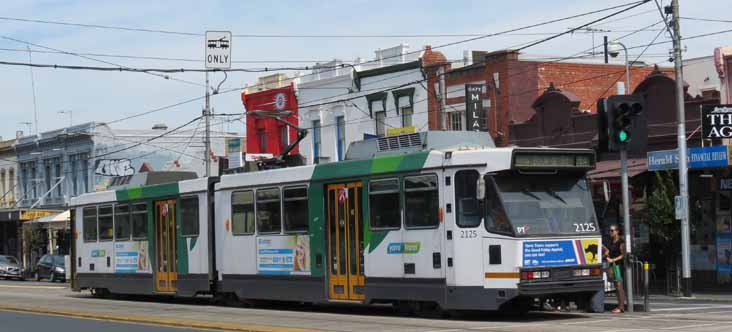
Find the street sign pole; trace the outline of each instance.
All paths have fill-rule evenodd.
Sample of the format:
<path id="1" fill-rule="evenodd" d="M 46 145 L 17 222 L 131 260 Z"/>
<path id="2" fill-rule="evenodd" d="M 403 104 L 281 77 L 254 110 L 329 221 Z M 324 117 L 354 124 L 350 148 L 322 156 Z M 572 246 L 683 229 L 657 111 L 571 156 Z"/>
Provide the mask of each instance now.
<path id="1" fill-rule="evenodd" d="M 231 57 L 232 35 L 230 31 L 207 31 L 205 35 L 204 45 L 205 69 L 224 70 L 231 68 Z M 211 175 L 211 153 L 210 130 L 210 120 L 211 110 L 210 103 L 209 74 L 206 70 L 205 99 L 205 106 L 203 112 L 203 116 L 205 123 L 205 153 L 204 157 L 205 163 L 205 176 L 208 177 Z M 215 90 L 214 94 L 218 93 Z"/>
<path id="2" fill-rule="evenodd" d="M 679 5 L 678 0 L 672 0 L 671 4 L 673 13 L 673 37 L 676 92 L 677 119 L 678 123 L 677 136 L 679 156 L 679 192 L 681 199 L 684 203 L 688 202 L 688 178 L 686 134 L 685 123 L 683 81 L 682 70 L 682 59 L 679 14 Z M 682 294 L 686 297 L 692 296 L 691 287 L 690 252 L 690 240 L 688 204 L 683 204 L 681 225 L 682 269 Z"/>

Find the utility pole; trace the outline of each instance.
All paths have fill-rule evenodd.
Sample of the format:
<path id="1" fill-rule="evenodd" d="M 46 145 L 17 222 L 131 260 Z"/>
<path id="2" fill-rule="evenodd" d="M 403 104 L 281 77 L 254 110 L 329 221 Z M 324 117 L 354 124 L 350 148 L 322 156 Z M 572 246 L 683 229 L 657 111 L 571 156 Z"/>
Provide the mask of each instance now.
<path id="1" fill-rule="evenodd" d="M 672 13 L 674 57 L 676 89 L 676 100 L 678 124 L 677 134 L 679 159 L 679 195 L 681 196 L 682 208 L 681 230 L 682 260 L 682 287 L 684 296 L 689 298 L 692 294 L 691 290 L 690 249 L 689 214 L 688 205 L 688 176 L 687 153 L 683 84 L 682 65 L 682 50 L 681 46 L 679 5 L 678 0 L 672 0 L 671 5 Z"/>
<path id="2" fill-rule="evenodd" d="M 205 167 L 205 177 L 210 177 L 210 159 L 211 161 L 210 152 L 210 126 L 209 122 L 210 108 L 210 103 L 209 80 L 209 74 L 206 70 L 206 82 L 205 87 L 206 91 L 205 96 L 205 108 L 203 111 L 203 115 L 205 122 L 205 149 L 204 153 Z"/>

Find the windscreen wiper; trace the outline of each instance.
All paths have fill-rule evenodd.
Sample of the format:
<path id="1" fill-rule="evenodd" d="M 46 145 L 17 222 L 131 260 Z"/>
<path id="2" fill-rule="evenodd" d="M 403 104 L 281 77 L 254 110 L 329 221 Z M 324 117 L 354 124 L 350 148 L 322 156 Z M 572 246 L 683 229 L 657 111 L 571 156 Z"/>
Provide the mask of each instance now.
<path id="1" fill-rule="evenodd" d="M 567 205 L 567 202 L 560 196 L 554 191 L 550 189 L 546 189 L 545 191 L 550 195 L 560 201 L 566 205 Z"/>
<path id="2" fill-rule="evenodd" d="M 535 194 L 531 192 L 527 189 L 526 188 L 522 190 L 522 193 L 533 198 L 537 200 L 540 200 L 540 198 Z"/>

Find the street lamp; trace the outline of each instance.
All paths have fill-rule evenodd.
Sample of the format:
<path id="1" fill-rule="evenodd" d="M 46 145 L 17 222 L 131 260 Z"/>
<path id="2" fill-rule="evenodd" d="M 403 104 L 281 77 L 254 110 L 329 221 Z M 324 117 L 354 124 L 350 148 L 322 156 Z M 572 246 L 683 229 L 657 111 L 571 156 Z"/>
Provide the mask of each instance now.
<path id="1" fill-rule="evenodd" d="M 620 42 L 616 41 L 610 41 L 607 46 L 608 54 L 614 58 L 619 55 L 621 48 L 624 52 L 625 56 L 626 78 L 626 89 L 625 94 L 630 94 L 630 79 L 629 66 L 630 64 L 628 58 L 628 54 L 626 46 Z"/>

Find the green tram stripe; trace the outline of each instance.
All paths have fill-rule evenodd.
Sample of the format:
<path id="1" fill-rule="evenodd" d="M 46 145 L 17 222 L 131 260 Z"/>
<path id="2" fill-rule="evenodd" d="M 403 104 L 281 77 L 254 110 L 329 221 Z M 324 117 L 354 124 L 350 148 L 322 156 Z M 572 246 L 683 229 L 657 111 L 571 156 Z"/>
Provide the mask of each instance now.
<path id="1" fill-rule="evenodd" d="M 178 183 L 168 183 L 166 184 L 143 186 L 117 190 L 116 195 L 117 201 L 137 200 L 158 198 L 160 197 L 177 196 L 179 193 Z"/>

